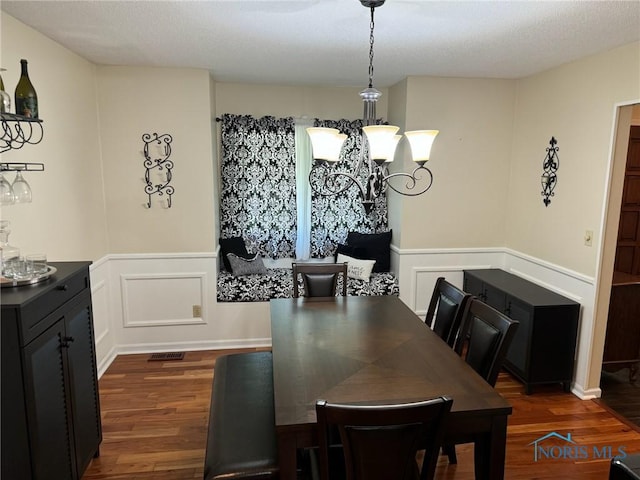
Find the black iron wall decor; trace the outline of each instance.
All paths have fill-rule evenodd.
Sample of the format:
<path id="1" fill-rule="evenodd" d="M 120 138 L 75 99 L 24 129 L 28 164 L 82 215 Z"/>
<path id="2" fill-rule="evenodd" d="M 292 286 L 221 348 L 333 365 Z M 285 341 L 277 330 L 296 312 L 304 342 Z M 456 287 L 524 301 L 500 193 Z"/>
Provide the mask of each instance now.
<path id="1" fill-rule="evenodd" d="M 172 196 L 174 192 L 174 188 L 170 183 L 172 179 L 172 171 L 174 164 L 169 158 L 171 154 L 172 135 L 168 134 L 159 135 L 155 133 L 152 134 L 143 134 L 142 139 L 144 143 L 144 148 L 143 153 L 145 158 L 144 162 L 145 172 L 145 192 L 148 196 L 147 208 L 151 208 L 151 199 L 152 195 L 156 194 L 160 196 L 167 195 L 167 208 L 171 208 L 172 204 Z M 152 178 L 152 173 L 157 170 L 158 175 L 155 177 L 160 179 L 155 182 Z"/>
<path id="2" fill-rule="evenodd" d="M 550 146 L 545 149 L 547 153 L 543 163 L 543 173 L 541 177 L 541 184 L 543 189 L 541 193 L 543 197 L 543 202 L 547 207 L 551 202 L 550 197 L 555 196 L 553 191 L 557 182 L 557 171 L 559 168 L 559 158 L 557 154 L 559 147 L 557 147 L 557 141 L 553 136 L 549 142 Z"/>

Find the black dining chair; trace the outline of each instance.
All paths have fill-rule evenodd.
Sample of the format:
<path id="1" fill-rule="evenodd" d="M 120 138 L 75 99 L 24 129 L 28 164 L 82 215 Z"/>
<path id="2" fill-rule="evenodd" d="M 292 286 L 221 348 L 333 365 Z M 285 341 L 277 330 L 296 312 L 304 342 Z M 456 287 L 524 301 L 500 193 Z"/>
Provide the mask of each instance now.
<path id="1" fill-rule="evenodd" d="M 463 341 L 459 334 L 463 318 L 472 295 L 463 291 L 449 282 L 443 277 L 438 277 L 436 282 L 425 319 L 425 323 L 452 348 L 460 355 Z"/>
<path id="2" fill-rule="evenodd" d="M 318 451 L 320 476 L 320 480 L 333 480 L 337 478 L 346 478 L 346 480 L 411 480 L 415 479 L 430 480 L 434 477 L 438 453 L 442 442 L 446 420 L 454 400 L 446 396 L 412 403 L 385 405 L 369 405 L 333 404 L 320 399 L 316 403 L 319 447 Z M 332 447 L 332 431 L 337 428 L 342 446 L 339 450 Z M 336 458 L 329 453 L 332 448 L 343 453 L 339 462 L 330 462 L 330 458 Z M 416 458 L 418 451 L 424 451 L 420 466 Z"/>
<path id="3" fill-rule="evenodd" d="M 483 378 L 493 387 L 496 383 L 497 378 L 514 335 L 520 323 L 477 299 L 473 298 L 470 302 L 463 320 L 463 325 L 460 330 L 460 336 L 466 337 L 468 331 L 468 340 L 464 354 L 465 361 Z M 443 451 L 448 457 L 450 463 L 457 463 L 457 459 L 454 445 L 443 445 Z"/>
<path id="4" fill-rule="evenodd" d="M 301 274 L 305 297 L 323 298 L 334 297 L 336 293 L 339 275 L 342 274 L 342 283 L 341 296 L 347 296 L 347 263 L 292 263 L 293 283 L 293 297 L 296 298 L 300 297 L 298 279 Z"/>

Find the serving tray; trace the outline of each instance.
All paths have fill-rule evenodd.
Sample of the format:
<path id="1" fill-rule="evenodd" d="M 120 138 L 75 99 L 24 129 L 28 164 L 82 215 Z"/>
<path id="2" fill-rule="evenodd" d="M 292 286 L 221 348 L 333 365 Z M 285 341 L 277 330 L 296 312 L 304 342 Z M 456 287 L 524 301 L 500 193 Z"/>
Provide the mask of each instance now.
<path id="1" fill-rule="evenodd" d="M 9 279 L 4 277 L 0 277 L 0 287 L 5 288 L 12 287 L 16 287 L 35 284 L 47 280 L 52 275 L 56 273 L 57 269 L 49 265 L 46 272 L 39 275 L 24 279 Z"/>

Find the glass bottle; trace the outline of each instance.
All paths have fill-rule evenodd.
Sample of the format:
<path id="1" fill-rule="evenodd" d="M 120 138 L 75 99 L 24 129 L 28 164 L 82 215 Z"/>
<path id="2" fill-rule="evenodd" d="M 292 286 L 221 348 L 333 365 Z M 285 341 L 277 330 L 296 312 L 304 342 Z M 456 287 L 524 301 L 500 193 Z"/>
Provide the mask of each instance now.
<path id="1" fill-rule="evenodd" d="M 14 96 L 16 113 L 25 117 L 38 119 L 38 102 L 36 92 L 29 78 L 27 68 L 27 60 L 21 58 L 21 75 L 16 87 Z"/>
<path id="2" fill-rule="evenodd" d="M 11 101 L 10 94 L 6 93 L 2 77 L 0 75 L 0 113 L 10 113 Z M 0 68 L 0 72 L 6 70 L 1 68 Z"/>
<path id="3" fill-rule="evenodd" d="M 20 257 L 20 250 L 16 247 L 13 246 L 8 243 L 8 238 L 11 231 L 9 228 L 10 222 L 3 219 L 0 223 L 0 263 L 2 276 L 6 278 L 13 278 L 13 264 L 19 261 Z"/>

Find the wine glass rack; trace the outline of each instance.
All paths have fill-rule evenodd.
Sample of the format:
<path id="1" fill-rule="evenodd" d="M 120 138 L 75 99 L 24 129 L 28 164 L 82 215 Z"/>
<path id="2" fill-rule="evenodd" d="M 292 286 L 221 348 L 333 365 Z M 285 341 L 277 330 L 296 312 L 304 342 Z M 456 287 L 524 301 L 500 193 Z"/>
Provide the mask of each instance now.
<path id="1" fill-rule="evenodd" d="M 40 143 L 43 137 L 43 131 L 42 120 L 9 113 L 0 113 L 0 124 L 2 129 L 0 139 L 0 153 L 21 148 L 26 144 L 30 144 L 34 145 Z"/>
<path id="2" fill-rule="evenodd" d="M 0 172 L 15 171 L 44 171 L 44 164 L 40 163 L 27 163 L 5 162 L 0 162 Z"/>

